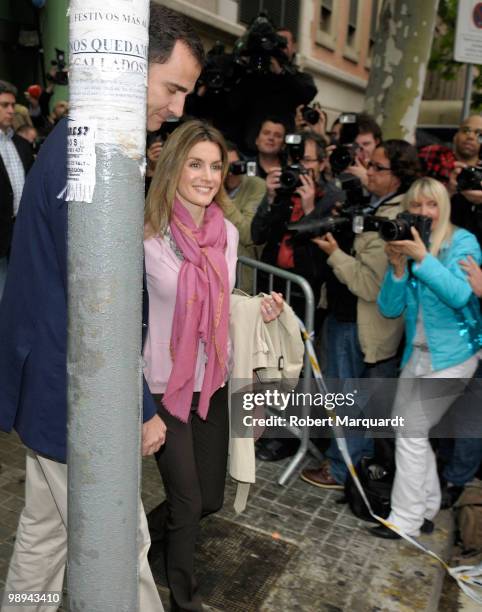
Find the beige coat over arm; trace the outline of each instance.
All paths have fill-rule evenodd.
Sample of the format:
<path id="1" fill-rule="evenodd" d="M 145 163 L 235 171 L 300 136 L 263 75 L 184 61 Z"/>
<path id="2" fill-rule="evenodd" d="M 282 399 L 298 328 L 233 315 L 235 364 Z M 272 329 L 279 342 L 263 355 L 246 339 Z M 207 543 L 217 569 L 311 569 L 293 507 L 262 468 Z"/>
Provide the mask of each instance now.
<path id="1" fill-rule="evenodd" d="M 231 402 L 232 394 L 242 390 L 249 391 L 255 369 L 261 371 L 263 379 L 276 380 L 297 383 L 303 363 L 304 347 L 297 320 L 290 306 L 285 304 L 283 312 L 277 319 L 267 324 L 263 322 L 260 307 L 262 296 L 249 296 L 234 293 L 231 297 L 230 316 L 230 335 L 233 346 L 233 366 L 230 382 L 230 422 L 231 426 L 229 472 L 232 477 L 240 482 L 235 502 L 235 508 L 239 512 L 245 508 L 250 483 L 255 483 L 255 461 L 254 438 L 252 429 L 246 428 L 242 437 L 233 437 L 239 433 L 237 426 L 233 428 L 233 423 L 240 423 L 240 414 L 233 414 L 232 410 L 243 410 L 238 402 Z"/>

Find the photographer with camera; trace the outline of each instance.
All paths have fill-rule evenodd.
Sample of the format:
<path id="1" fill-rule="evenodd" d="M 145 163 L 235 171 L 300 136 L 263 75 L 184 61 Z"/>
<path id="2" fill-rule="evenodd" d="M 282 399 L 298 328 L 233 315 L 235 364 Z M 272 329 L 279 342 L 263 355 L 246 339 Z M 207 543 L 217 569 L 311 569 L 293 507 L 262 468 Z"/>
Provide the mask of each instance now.
<path id="1" fill-rule="evenodd" d="M 260 123 L 255 142 L 257 152 L 256 156 L 252 159 L 256 164 L 256 175 L 262 179 L 266 179 L 271 170 L 279 168 L 282 164 L 284 142 L 286 131 L 286 126 L 280 118 L 273 116 L 266 116 Z"/>
<path id="2" fill-rule="evenodd" d="M 368 164 L 376 148 L 382 140 L 382 130 L 371 115 L 366 114 L 344 113 L 339 118 L 341 127 L 337 144 L 330 155 L 330 166 L 334 174 L 346 173 L 358 178 L 364 188 L 368 188 Z"/>
<path id="3" fill-rule="evenodd" d="M 405 347 L 402 363 L 402 370 L 393 409 L 393 415 L 404 417 L 404 425 L 396 432 L 396 472 L 391 497 L 391 510 L 388 521 L 409 535 L 417 537 L 421 532 L 430 533 L 433 529 L 433 519 L 440 508 L 441 494 L 436 461 L 429 439 L 429 430 L 438 423 L 454 402 L 464 392 L 465 380 L 473 376 L 478 364 L 477 355 L 481 322 L 477 301 L 467 278 L 459 263 L 471 255 L 479 266 L 482 258 L 480 248 L 474 235 L 450 223 L 450 200 L 444 185 L 432 178 L 425 177 L 415 182 L 403 200 L 402 207 L 411 214 L 423 216 L 431 220 L 431 231 L 427 247 L 416 228 L 411 227 L 411 238 L 386 243 L 386 251 L 390 264 L 377 300 L 381 313 L 386 317 L 398 318 L 403 315 L 405 322 Z M 399 535 L 382 525 L 370 529 L 373 535 L 387 539 L 400 539 Z M 427 379 L 438 379 L 432 386 Z"/>
<path id="4" fill-rule="evenodd" d="M 354 233 L 351 224 L 344 224 L 335 237 L 331 232 L 313 239 L 327 257 L 327 263 L 332 272 L 327 274 L 326 283 L 328 313 L 324 323 L 322 352 L 326 362 L 323 374 L 332 379 L 375 378 L 389 378 L 397 376 L 397 353 L 403 331 L 403 321 L 399 319 L 387 319 L 379 313 L 376 300 L 388 264 L 384 241 L 377 231 L 368 231 L 365 227 L 361 233 Z M 419 167 L 416 149 L 407 142 L 400 140 L 387 140 L 378 145 L 368 163 L 368 190 L 372 196 L 370 204 L 363 213 L 394 220 L 401 210 L 400 205 L 404 194 L 418 175 Z M 343 489 L 348 470 L 333 439 L 320 468 L 303 470 L 300 478 L 320 488 Z M 362 456 L 372 451 L 372 441 L 359 436 L 347 438 L 348 448 L 354 464 L 358 463 Z"/>
<path id="5" fill-rule="evenodd" d="M 470 231 L 475 234 L 482 245 L 482 192 L 482 163 L 480 159 L 482 134 L 482 115 L 473 115 L 466 118 L 462 123 L 454 137 L 455 168 L 450 177 L 448 187 L 451 198 L 452 214 L 451 219 L 453 223 Z"/>
<path id="6" fill-rule="evenodd" d="M 253 22 L 235 48 L 240 64 L 246 68 L 236 88 L 236 101 L 237 121 L 240 128 L 240 135 L 243 141 L 238 143 L 243 150 L 252 151 L 256 127 L 263 118 L 270 114 L 278 115 L 291 131 L 294 127 L 294 116 L 297 107 L 302 104 L 309 104 L 316 94 L 317 90 L 312 76 L 299 70 L 298 66 L 294 63 L 296 42 L 293 33 L 287 28 L 283 27 L 276 29 L 263 12 Z"/>
<path id="7" fill-rule="evenodd" d="M 251 235 L 255 245 L 265 245 L 261 257 L 262 261 L 299 274 L 309 281 L 314 291 L 316 300 L 319 295 L 320 285 L 320 268 L 318 264 L 320 260 L 315 246 L 308 240 L 290 243 L 290 234 L 286 229 L 287 223 L 309 218 L 318 218 L 322 216 L 321 207 L 323 192 L 319 184 L 321 174 L 326 164 L 324 141 L 316 134 L 307 133 L 287 136 L 287 140 L 298 139 L 297 143 L 288 145 L 292 164 L 274 167 L 268 174 L 266 180 L 267 193 L 260 203 L 251 226 Z"/>
<path id="8" fill-rule="evenodd" d="M 321 253 L 309 239 L 298 240 L 291 242 L 291 233 L 285 228 L 288 223 L 302 220 L 319 219 L 324 215 L 323 208 L 324 193 L 320 183 L 321 175 L 326 165 L 325 146 L 324 142 L 318 134 L 310 132 L 302 134 L 291 134 L 286 137 L 291 163 L 276 167 L 269 172 L 266 181 L 267 192 L 257 210 L 251 226 L 251 234 L 254 245 L 264 245 L 260 260 L 306 278 L 313 290 L 316 304 L 319 299 L 323 266 Z M 277 461 L 296 453 L 298 442 L 292 439 L 261 438 L 256 444 L 256 458 L 267 461 Z M 298 316 L 304 318 L 305 301 L 303 297 L 292 292 L 291 305 Z M 267 291 L 268 284 L 265 273 L 258 272 L 258 290 Z"/>
<path id="9" fill-rule="evenodd" d="M 38 130 L 40 137 L 46 137 L 57 123 L 66 113 L 68 106 L 68 102 L 57 103 L 51 114 L 49 108 L 56 84 L 67 85 L 67 71 L 63 52 L 57 50 L 57 60 L 52 62 L 53 66 L 49 71 L 47 75 L 48 85 L 43 88 L 37 84 L 30 85 L 24 93 L 28 103 L 28 110 L 33 126 Z M 63 105 L 66 107 L 61 110 L 59 104 Z M 59 64 L 59 53 L 62 59 Z"/>
<path id="10" fill-rule="evenodd" d="M 235 226 L 239 233 L 238 254 L 257 260 L 257 251 L 251 236 L 251 224 L 259 204 L 266 192 L 266 186 L 265 181 L 254 175 L 255 169 L 251 167 L 249 162 L 241 158 L 240 151 L 234 143 L 227 141 L 226 145 L 228 154 L 229 170 L 224 181 L 224 186 L 229 197 L 224 207 L 224 216 Z M 240 288 L 247 293 L 251 293 L 253 289 L 252 284 L 253 272 L 248 266 L 243 266 L 241 270 Z"/>

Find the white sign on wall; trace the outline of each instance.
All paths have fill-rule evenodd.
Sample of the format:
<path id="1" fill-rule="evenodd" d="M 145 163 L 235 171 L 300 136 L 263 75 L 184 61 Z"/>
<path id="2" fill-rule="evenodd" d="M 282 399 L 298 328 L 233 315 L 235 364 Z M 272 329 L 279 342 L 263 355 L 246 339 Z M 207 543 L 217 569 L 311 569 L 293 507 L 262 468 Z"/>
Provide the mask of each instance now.
<path id="1" fill-rule="evenodd" d="M 477 0 L 459 0 L 455 42 L 454 59 L 459 62 L 474 64 L 482 64 L 482 2 Z"/>

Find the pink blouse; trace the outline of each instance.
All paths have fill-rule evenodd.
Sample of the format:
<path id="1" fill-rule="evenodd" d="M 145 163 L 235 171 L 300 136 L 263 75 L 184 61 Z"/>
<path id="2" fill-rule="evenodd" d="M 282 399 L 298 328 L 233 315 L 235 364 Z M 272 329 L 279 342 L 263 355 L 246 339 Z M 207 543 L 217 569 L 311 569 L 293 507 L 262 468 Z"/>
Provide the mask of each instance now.
<path id="1" fill-rule="evenodd" d="M 164 393 L 172 367 L 170 351 L 170 339 L 176 299 L 178 276 L 182 262 L 174 252 L 171 247 L 168 240 L 159 236 L 153 236 L 144 241 L 144 245 L 147 285 L 149 297 L 149 325 L 143 355 L 145 363 L 144 374 L 151 392 L 157 394 Z M 230 292 L 234 289 L 236 272 L 237 252 L 239 236 L 238 231 L 231 222 L 225 220 L 227 235 L 226 259 L 228 268 Z M 204 343 L 200 340 L 198 351 L 195 375 L 195 384 L 194 391 L 201 391 L 206 357 L 204 350 Z M 230 346 L 227 354 L 231 353 Z"/>

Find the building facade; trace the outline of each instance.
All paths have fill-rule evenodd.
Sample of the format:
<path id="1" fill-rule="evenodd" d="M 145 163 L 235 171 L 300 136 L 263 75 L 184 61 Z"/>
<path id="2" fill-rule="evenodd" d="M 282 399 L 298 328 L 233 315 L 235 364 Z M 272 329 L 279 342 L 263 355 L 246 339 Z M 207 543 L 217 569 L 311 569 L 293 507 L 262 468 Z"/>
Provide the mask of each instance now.
<path id="1" fill-rule="evenodd" d="M 314 76 L 318 89 L 317 100 L 326 111 L 331 123 L 340 112 L 362 110 L 369 73 L 371 52 L 383 0 L 154 0 L 190 17 L 208 50 L 219 40 L 229 50 L 260 11 L 267 11 L 275 26 L 287 27 L 296 34 L 297 42 L 297 62 L 301 68 Z M 0 77 L 14 82 L 22 93 L 31 83 L 44 84 L 44 77 L 55 54 L 55 48 L 68 50 L 68 22 L 67 18 L 68 0 L 1 0 L 0 5 Z M 463 69 L 454 82 L 443 81 L 437 74 L 428 74 L 418 123 L 457 123 L 460 114 L 464 75 Z M 68 95 L 63 87 L 56 87 L 55 99 L 65 99 Z M 42 8 L 33 7 L 43 2 Z"/>
<path id="2" fill-rule="evenodd" d="M 297 62 L 302 69 L 313 75 L 318 88 L 317 100 L 326 111 L 331 122 L 342 112 L 357 112 L 362 111 L 371 63 L 371 55 L 383 0 L 158 0 L 164 4 L 191 17 L 201 33 L 207 50 L 218 40 L 229 47 L 244 32 L 245 28 L 260 11 L 267 11 L 276 27 L 282 25 L 291 29 L 297 36 Z M 463 68 L 454 82 L 446 82 L 436 74 L 428 73 L 423 100 L 420 111 L 419 123 L 458 124 L 462 105 L 464 74 Z"/>

